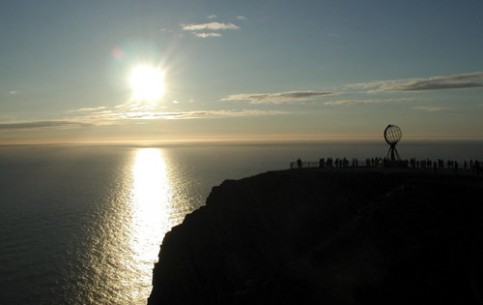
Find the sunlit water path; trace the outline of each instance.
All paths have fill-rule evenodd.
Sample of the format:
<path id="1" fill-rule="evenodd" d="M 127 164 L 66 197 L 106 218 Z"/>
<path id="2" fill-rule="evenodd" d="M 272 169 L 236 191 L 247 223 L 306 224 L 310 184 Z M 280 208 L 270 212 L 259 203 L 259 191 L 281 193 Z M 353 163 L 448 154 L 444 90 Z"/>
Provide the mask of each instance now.
<path id="1" fill-rule="evenodd" d="M 75 301 L 82 304 L 144 304 L 151 291 L 152 271 L 153 266 L 156 261 L 160 245 L 165 234 L 173 224 L 171 213 L 172 209 L 171 188 L 167 165 L 162 150 L 151 148 L 143 148 L 132 151 L 129 159 L 122 171 L 121 178 L 116 183 L 115 191 L 106 201 L 84 229 L 89 233 L 87 243 L 87 255 L 80 257 L 87 260 L 82 264 L 88 267 L 81 278 L 87 282 L 77 287 Z"/>
<path id="2" fill-rule="evenodd" d="M 328 144 L 315 145 L 233 145 L 189 146 L 154 148 L 119 147 L 0 146 L 0 304 L 145 304 L 151 290 L 152 272 L 164 235 L 172 226 L 180 223 L 186 214 L 203 205 L 212 187 L 219 184 L 225 179 L 237 179 L 269 170 L 287 169 L 290 162 L 300 157 L 304 160 L 316 160 L 320 157 L 354 157 L 383 156 L 387 149 L 385 144 Z M 422 158 L 443 158 L 450 155 L 459 160 L 483 157 L 483 146 L 481 142 L 455 144 L 443 143 L 433 147 L 419 143 L 400 147 L 401 155 Z"/>
<path id="3" fill-rule="evenodd" d="M 152 148 L 126 149 L 91 152 L 83 149 L 77 151 L 61 148 L 57 150 L 38 149 L 42 156 L 20 150 L 21 155 L 3 163 L 2 188 L 2 219 L 0 240 L 3 248 L 0 259 L 0 281 L 2 289 L 12 286 L 13 290 L 4 290 L 0 295 L 2 304 L 144 304 L 151 290 L 152 272 L 164 235 L 172 226 L 182 220 L 182 214 L 190 211 L 194 207 L 186 207 L 173 212 L 172 188 L 168 163 L 162 149 Z"/>

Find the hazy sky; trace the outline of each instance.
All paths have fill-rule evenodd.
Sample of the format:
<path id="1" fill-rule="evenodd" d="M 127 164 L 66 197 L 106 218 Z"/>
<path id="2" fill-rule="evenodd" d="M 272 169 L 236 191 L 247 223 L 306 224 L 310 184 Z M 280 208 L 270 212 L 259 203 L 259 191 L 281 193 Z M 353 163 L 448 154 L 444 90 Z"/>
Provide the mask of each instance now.
<path id="1" fill-rule="evenodd" d="M 403 1 L 381 0 L 313 0 L 242 0 L 139 1 L 129 0 L 78 1 L 54 0 L 1 0 L 0 8 L 0 143 L 103 141 L 148 141 L 218 139 L 379 139 L 388 123 L 400 125 L 405 139 L 483 139 L 483 0 L 409 0 Z M 133 69 L 139 65 L 153 67 L 164 73 L 164 93 L 158 101 L 134 99 L 130 81 Z"/>

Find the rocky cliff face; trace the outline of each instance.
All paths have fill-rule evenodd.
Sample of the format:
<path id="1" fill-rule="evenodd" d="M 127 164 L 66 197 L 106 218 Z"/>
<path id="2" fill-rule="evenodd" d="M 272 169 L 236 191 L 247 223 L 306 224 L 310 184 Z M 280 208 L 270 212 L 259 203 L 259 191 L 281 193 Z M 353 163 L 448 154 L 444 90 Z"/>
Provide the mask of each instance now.
<path id="1" fill-rule="evenodd" d="M 353 170 L 298 170 L 267 173 L 236 181 L 227 181 L 212 190 L 205 206 L 187 216 L 183 223 L 167 234 L 160 251 L 160 259 L 154 270 L 153 290 L 148 304 L 315 304 L 483 304 L 482 270 L 483 224 L 483 191 L 481 177 L 459 175 L 439 175 L 409 171 Z"/>

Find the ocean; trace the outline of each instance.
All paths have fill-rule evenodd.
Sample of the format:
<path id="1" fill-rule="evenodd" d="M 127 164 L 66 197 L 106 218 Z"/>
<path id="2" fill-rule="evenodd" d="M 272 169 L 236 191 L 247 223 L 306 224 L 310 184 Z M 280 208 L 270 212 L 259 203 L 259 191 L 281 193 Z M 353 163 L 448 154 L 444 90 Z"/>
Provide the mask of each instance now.
<path id="1" fill-rule="evenodd" d="M 145 304 L 151 290 L 152 271 L 165 233 L 182 221 L 185 215 L 203 205 L 212 187 L 218 185 L 225 179 L 237 179 L 268 171 L 288 169 L 293 161 L 299 158 L 305 161 L 316 161 L 320 158 L 357 158 L 361 160 L 372 157 L 385 157 L 388 147 L 384 142 L 363 142 L 353 143 L 327 142 L 323 143 L 260 144 L 222 144 L 170 145 L 159 147 L 83 145 L 36 145 L 0 146 L 0 304 Z M 468 160 L 483 159 L 483 142 L 417 142 L 400 144 L 398 150 L 402 158 Z"/>

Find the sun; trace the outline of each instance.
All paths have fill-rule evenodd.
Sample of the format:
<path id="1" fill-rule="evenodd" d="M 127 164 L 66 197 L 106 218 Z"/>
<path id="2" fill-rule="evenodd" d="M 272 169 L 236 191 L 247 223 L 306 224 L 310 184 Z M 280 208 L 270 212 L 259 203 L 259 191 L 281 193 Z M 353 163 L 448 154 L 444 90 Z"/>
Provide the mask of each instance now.
<path id="1" fill-rule="evenodd" d="M 129 82 L 132 92 L 132 100 L 136 101 L 140 101 L 153 103 L 159 101 L 162 97 L 165 91 L 165 83 L 164 74 L 163 70 L 158 67 L 153 66 L 144 64 L 135 66 L 130 73 Z"/>

